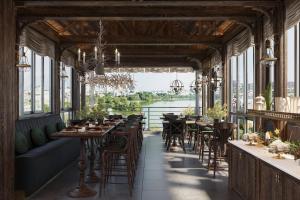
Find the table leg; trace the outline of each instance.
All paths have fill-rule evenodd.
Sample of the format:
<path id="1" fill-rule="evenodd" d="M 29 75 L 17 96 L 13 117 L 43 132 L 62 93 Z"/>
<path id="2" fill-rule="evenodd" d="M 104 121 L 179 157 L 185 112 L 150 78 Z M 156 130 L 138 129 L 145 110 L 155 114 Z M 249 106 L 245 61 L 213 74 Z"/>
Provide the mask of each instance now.
<path id="1" fill-rule="evenodd" d="M 80 156 L 80 160 L 78 164 L 80 172 L 79 183 L 79 184 L 76 188 L 69 192 L 69 197 L 75 198 L 88 197 L 95 196 L 97 192 L 89 188 L 84 182 L 86 165 L 85 164 L 85 141 L 82 137 L 81 139 Z"/>
<path id="2" fill-rule="evenodd" d="M 89 172 L 86 178 L 86 182 L 91 183 L 95 183 L 99 182 L 100 179 L 99 178 L 96 174 L 94 169 L 95 157 L 96 159 L 94 145 L 94 140 L 92 137 L 90 140 L 91 143 L 90 148 L 90 153 L 89 157 L 90 163 Z"/>

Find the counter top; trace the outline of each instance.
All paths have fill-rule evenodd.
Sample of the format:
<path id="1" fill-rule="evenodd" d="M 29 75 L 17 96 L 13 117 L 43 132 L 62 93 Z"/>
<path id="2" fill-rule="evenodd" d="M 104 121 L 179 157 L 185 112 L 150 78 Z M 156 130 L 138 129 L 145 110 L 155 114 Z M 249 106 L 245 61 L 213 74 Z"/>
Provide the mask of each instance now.
<path id="1" fill-rule="evenodd" d="M 286 159 L 276 159 L 272 157 L 276 155 L 269 152 L 268 151 L 267 147 L 262 147 L 252 146 L 246 145 L 249 143 L 239 140 L 232 140 L 234 141 L 229 141 L 230 144 L 244 151 L 261 160 L 291 176 L 299 180 L 300 182 L 300 165 L 298 165 L 298 161 L 296 161 L 291 157 L 287 157 L 289 156 L 285 155 Z"/>

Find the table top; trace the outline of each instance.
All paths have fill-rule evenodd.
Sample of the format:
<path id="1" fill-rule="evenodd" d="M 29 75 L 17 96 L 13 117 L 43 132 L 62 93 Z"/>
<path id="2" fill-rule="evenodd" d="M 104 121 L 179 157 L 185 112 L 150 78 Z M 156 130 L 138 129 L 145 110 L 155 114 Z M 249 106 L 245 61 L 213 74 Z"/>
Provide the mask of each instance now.
<path id="1" fill-rule="evenodd" d="M 234 141 L 229 141 L 230 144 L 237 147 L 242 150 L 263 161 L 291 176 L 299 180 L 300 180 L 300 166 L 293 158 L 293 156 L 284 154 L 283 156 L 287 159 L 276 159 L 272 157 L 276 154 L 273 154 L 269 152 L 268 153 L 267 147 L 263 146 L 265 147 L 251 146 L 247 145 L 248 142 L 246 142 L 239 140 L 232 140 Z"/>
<path id="2" fill-rule="evenodd" d="M 208 126 L 213 127 L 213 124 L 211 123 L 206 122 L 202 121 L 196 121 L 196 124 L 200 126 Z"/>
<path id="3" fill-rule="evenodd" d="M 66 128 L 59 132 L 53 134 L 52 137 L 56 138 L 57 137 L 63 137 L 82 138 L 91 138 L 102 137 L 113 129 L 122 122 L 118 122 L 114 124 L 111 123 L 107 126 L 99 125 L 101 126 L 91 126 L 93 127 L 87 126 L 81 126 L 77 125 L 72 127 Z"/>
<path id="4" fill-rule="evenodd" d="M 188 120 L 184 122 L 189 125 L 190 124 L 195 124 L 196 122 L 196 120 Z M 165 120 L 161 122 L 167 124 L 170 122 L 166 120 Z"/>

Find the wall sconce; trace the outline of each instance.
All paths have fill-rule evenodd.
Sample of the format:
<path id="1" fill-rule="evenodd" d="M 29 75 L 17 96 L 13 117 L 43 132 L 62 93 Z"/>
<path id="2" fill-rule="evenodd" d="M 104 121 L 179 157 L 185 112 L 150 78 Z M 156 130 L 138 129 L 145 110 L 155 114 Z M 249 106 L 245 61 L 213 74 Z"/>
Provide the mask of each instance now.
<path id="1" fill-rule="evenodd" d="M 261 61 L 262 64 L 271 65 L 275 62 L 277 61 L 277 59 L 274 55 L 274 52 L 271 46 L 271 42 L 270 40 L 266 40 L 265 43 L 265 49 L 263 55 L 263 56 L 260 61 Z"/>

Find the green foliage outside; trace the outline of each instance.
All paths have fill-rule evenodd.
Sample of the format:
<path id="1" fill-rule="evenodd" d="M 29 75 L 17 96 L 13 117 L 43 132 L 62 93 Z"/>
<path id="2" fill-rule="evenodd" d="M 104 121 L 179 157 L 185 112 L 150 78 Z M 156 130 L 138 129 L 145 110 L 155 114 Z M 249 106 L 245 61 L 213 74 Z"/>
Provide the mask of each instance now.
<path id="1" fill-rule="evenodd" d="M 112 109 L 112 112 L 116 114 L 128 115 L 133 114 L 137 114 L 141 112 L 143 107 L 158 101 L 168 101 L 182 99 L 190 99 L 194 98 L 194 95 L 189 95 L 183 96 L 173 95 L 166 93 L 162 93 L 142 92 L 137 92 L 137 93 L 125 95 L 123 96 L 115 96 L 111 93 L 107 93 L 102 96 L 97 96 L 95 97 L 97 104 L 97 106 L 101 106 L 108 114 L 109 109 Z M 87 96 L 87 105 L 89 105 L 89 96 Z M 88 113 L 91 108 L 86 108 L 88 109 L 87 110 L 83 112 Z"/>

